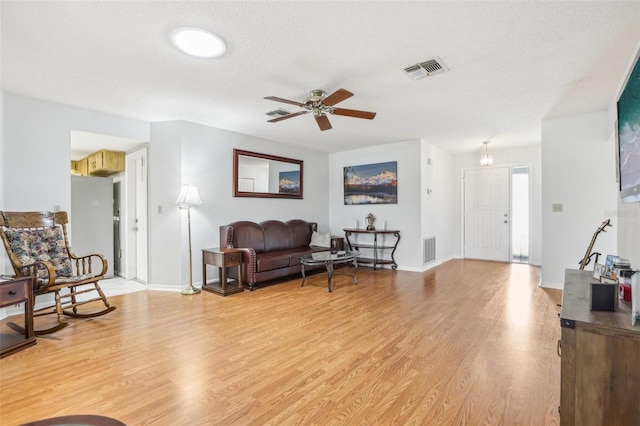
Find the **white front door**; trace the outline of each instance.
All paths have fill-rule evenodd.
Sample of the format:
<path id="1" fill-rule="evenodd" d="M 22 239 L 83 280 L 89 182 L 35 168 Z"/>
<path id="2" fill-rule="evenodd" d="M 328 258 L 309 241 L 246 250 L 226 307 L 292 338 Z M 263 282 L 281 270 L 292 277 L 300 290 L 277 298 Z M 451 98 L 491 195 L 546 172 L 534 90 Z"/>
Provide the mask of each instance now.
<path id="1" fill-rule="evenodd" d="M 470 170 L 466 170 L 463 177 L 464 185 L 464 258 L 509 262 L 510 258 L 510 171 L 508 167 L 497 167 Z"/>

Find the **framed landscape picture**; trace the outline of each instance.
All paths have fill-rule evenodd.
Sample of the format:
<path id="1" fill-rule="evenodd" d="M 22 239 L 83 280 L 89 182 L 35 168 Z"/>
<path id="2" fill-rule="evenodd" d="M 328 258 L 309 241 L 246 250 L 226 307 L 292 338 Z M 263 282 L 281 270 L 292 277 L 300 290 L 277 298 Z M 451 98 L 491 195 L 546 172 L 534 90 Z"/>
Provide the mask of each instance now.
<path id="1" fill-rule="evenodd" d="M 285 172 L 279 172 L 278 191 L 281 194 L 300 194 L 300 171 L 287 171 Z"/>
<path id="2" fill-rule="evenodd" d="M 397 204 L 397 161 L 380 163 L 344 167 L 344 205 L 372 204 Z"/>

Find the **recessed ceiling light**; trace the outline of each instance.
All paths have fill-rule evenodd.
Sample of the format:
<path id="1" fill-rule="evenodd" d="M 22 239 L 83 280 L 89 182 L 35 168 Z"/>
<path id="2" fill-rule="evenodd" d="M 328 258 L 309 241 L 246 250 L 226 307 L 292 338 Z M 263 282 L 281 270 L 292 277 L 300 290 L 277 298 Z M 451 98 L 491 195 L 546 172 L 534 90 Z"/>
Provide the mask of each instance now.
<path id="1" fill-rule="evenodd" d="M 203 29 L 192 27 L 183 27 L 172 31 L 170 37 L 173 44 L 181 51 L 192 56 L 203 58 L 211 58 L 220 56 L 226 52 L 226 43 L 221 37 L 209 31 Z"/>

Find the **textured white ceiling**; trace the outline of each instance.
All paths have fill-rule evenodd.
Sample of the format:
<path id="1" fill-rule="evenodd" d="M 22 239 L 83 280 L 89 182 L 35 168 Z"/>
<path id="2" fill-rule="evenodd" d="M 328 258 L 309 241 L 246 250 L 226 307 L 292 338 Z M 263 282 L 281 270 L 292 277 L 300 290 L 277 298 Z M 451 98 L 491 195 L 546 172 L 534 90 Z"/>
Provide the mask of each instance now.
<path id="1" fill-rule="evenodd" d="M 640 39 L 640 2 L 601 1 L 579 2 L 498 2 L 306 1 L 90 2 L 1 2 L 1 84 L 4 91 L 148 121 L 186 120 L 255 136 L 329 152 L 377 144 L 422 138 L 451 152 L 482 150 L 482 141 L 490 139 L 494 148 L 539 143 L 541 119 L 607 109 Z M 280 107 L 296 113 L 298 107 L 262 99 L 272 95 L 301 102 L 313 88 L 330 92 L 343 87 L 356 95 L 338 105 L 343 108 L 370 110 L 379 113 L 373 121 L 330 115 L 333 130 L 320 132 L 311 114 L 269 124 L 265 113 Z M 168 41 L 168 33 L 179 26 L 200 26 L 224 36 L 228 49 L 223 57 L 205 60 L 190 57 L 176 50 Z M 450 71 L 414 82 L 402 72 L 405 66 L 439 56 Z"/>

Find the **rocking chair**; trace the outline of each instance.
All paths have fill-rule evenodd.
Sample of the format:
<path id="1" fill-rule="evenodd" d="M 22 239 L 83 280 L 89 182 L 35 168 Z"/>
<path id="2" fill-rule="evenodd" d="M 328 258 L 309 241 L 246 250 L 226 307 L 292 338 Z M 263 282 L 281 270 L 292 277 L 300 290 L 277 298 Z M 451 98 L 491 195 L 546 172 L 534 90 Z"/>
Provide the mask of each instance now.
<path id="1" fill-rule="evenodd" d="M 86 318 L 99 316 L 114 311 L 115 307 L 110 305 L 98 283 L 107 273 L 107 260 L 102 254 L 92 254 L 79 257 L 74 254 L 69 246 L 66 227 L 68 221 L 67 212 L 0 212 L 0 235 L 16 276 L 33 276 L 34 297 L 51 293 L 54 295 L 54 304 L 48 301 L 44 307 L 34 309 L 34 316 L 57 314 L 58 324 L 50 328 L 35 331 L 36 336 L 52 333 L 67 326 L 63 315 L 78 318 Z M 102 300 L 106 309 L 90 313 L 78 313 L 78 306 Z M 93 273 L 92 261 L 95 261 L 97 272 Z M 87 296 L 77 297 L 92 292 L 98 292 Z M 10 324 L 14 328 L 19 328 L 16 324 Z"/>

